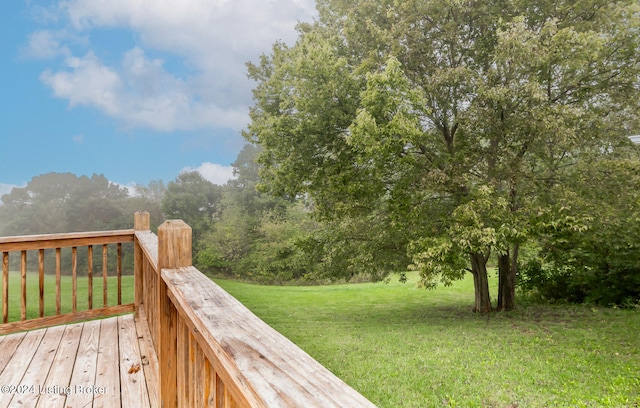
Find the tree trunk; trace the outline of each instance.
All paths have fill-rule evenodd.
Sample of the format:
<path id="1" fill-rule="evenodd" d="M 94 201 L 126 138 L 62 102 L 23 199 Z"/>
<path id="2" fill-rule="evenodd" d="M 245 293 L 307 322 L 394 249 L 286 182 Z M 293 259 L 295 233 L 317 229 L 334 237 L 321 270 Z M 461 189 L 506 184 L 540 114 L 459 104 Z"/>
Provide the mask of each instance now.
<path id="1" fill-rule="evenodd" d="M 492 310 L 489 291 L 488 276 L 486 266 L 488 256 L 478 253 L 470 253 L 471 269 L 474 279 L 475 297 L 474 312 L 483 313 L 488 313 Z"/>
<path id="2" fill-rule="evenodd" d="M 515 306 L 515 291 L 517 271 L 517 260 L 519 248 L 519 244 L 514 244 L 512 254 L 508 251 L 504 254 L 498 256 L 499 283 L 498 294 L 498 301 L 497 310 L 512 310 Z"/>

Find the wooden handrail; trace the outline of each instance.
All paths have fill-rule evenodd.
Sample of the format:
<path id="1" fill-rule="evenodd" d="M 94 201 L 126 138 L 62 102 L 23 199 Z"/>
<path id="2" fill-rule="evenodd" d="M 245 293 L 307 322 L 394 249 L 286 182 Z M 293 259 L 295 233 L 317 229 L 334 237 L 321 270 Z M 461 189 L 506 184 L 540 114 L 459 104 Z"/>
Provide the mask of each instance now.
<path id="1" fill-rule="evenodd" d="M 47 249 L 71 247 L 78 247 L 92 245 L 112 244 L 116 243 L 133 242 L 134 229 L 123 230 L 67 233 L 55 234 L 32 235 L 5 237 L 0 237 L 0 252 Z"/>
<path id="2" fill-rule="evenodd" d="M 374 407 L 373 404 L 337 377 L 306 353 L 256 316 L 238 301 L 191 265 L 191 229 L 181 221 L 169 221 L 159 227 L 157 237 L 149 231 L 135 231 L 136 263 L 135 269 L 144 287 L 137 296 L 136 309 L 146 318 L 157 354 L 160 372 L 157 406 L 172 407 L 200 406 L 257 408 L 262 407 Z"/>
<path id="3" fill-rule="evenodd" d="M 155 234 L 150 231 L 135 231 L 135 238 L 144 254 L 146 260 L 154 270 L 157 270 L 158 256 L 158 238 Z"/>

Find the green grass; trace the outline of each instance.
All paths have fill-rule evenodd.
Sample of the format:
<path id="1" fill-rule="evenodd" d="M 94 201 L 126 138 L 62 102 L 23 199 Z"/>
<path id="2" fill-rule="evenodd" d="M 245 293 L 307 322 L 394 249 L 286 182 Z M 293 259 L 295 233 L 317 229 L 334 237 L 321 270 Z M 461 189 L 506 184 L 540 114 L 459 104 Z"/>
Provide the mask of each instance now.
<path id="1" fill-rule="evenodd" d="M 412 283 L 402 284 L 398 282 L 306 287 L 283 287 L 261 286 L 226 280 L 215 281 L 263 319 L 380 407 L 640 407 L 640 311 L 569 305 L 524 305 L 509 313 L 493 313 L 485 316 L 472 313 L 473 287 L 471 278 L 434 291 L 416 288 L 414 274 Z"/>
<path id="2" fill-rule="evenodd" d="M 21 306 L 21 288 L 20 273 L 12 271 L 9 275 L 9 322 L 20 320 Z M 39 317 L 39 277 L 37 272 L 28 272 L 27 277 L 27 319 Z M 56 315 L 56 275 L 45 275 L 44 288 L 44 303 L 45 316 Z M 61 313 L 67 313 L 72 311 L 72 280 L 70 276 L 61 276 Z M 88 278 L 80 275 L 77 279 L 77 310 L 88 310 Z M 93 308 L 103 307 L 103 283 L 102 276 L 93 276 Z M 122 276 L 122 304 L 132 303 L 134 290 L 133 276 Z M 117 305 L 117 277 L 108 277 L 107 289 L 109 306 Z"/>

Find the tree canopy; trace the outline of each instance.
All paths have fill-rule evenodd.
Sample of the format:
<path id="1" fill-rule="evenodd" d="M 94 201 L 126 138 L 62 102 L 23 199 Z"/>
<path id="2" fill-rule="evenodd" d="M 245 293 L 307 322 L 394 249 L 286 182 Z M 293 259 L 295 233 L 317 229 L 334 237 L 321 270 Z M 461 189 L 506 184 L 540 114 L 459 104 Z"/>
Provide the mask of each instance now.
<path id="1" fill-rule="evenodd" d="M 130 224 L 131 214 L 125 214 L 124 203 L 129 195 L 127 189 L 110 182 L 103 175 L 77 176 L 71 173 L 49 173 L 33 177 L 25 187 L 13 188 L 11 192 L 2 196 L 2 205 L 0 209 L 0 218 L 4 225 L 0 225 L 0 232 L 5 235 L 17 235 L 109 229 L 120 229 Z"/>
<path id="2" fill-rule="evenodd" d="M 498 255 L 499 279 L 498 308 L 513 308 L 519 247 L 539 234 L 540 214 L 549 214 L 549 224 L 562 217 L 550 200 L 575 185 L 571 183 L 571 167 L 618 158 L 631 148 L 626 136 L 637 132 L 640 66 L 640 5 L 633 0 L 551 0 L 484 2 L 468 1 L 318 0 L 319 20 L 312 24 L 300 24 L 297 44 L 290 47 L 278 42 L 257 64 L 249 64 L 249 74 L 257 82 L 247 139 L 264 147 L 259 157 L 264 188 L 279 195 L 309 197 L 317 219 L 328 221 L 337 233 L 318 244 L 355 250 L 351 257 L 342 256 L 336 266 L 353 270 L 362 269 L 379 279 L 401 265 L 419 270 L 426 287 L 460 278 L 469 270 L 473 275 L 476 289 L 475 311 L 491 311 L 486 265 L 491 254 Z"/>

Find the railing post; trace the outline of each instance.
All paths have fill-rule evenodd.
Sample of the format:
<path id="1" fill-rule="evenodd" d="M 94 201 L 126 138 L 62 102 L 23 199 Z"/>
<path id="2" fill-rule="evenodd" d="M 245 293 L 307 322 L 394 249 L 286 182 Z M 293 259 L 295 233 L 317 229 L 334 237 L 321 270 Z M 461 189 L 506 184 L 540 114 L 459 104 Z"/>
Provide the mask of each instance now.
<path id="1" fill-rule="evenodd" d="M 171 269 L 192 265 L 192 230 L 183 220 L 167 220 L 158 228 L 158 271 L 159 275 L 157 312 L 159 316 L 158 320 L 159 338 L 157 351 L 160 371 L 160 407 L 164 408 L 177 407 L 177 311 L 167 295 L 167 287 L 161 276 L 163 268 Z"/>
<path id="2" fill-rule="evenodd" d="M 143 283 L 143 257 L 142 248 L 134 237 L 134 312 L 136 318 L 140 316 L 140 306 L 143 301 L 143 292 L 144 288 Z M 150 214 L 146 211 L 137 211 L 134 215 L 134 231 L 145 231 L 150 229 Z"/>

